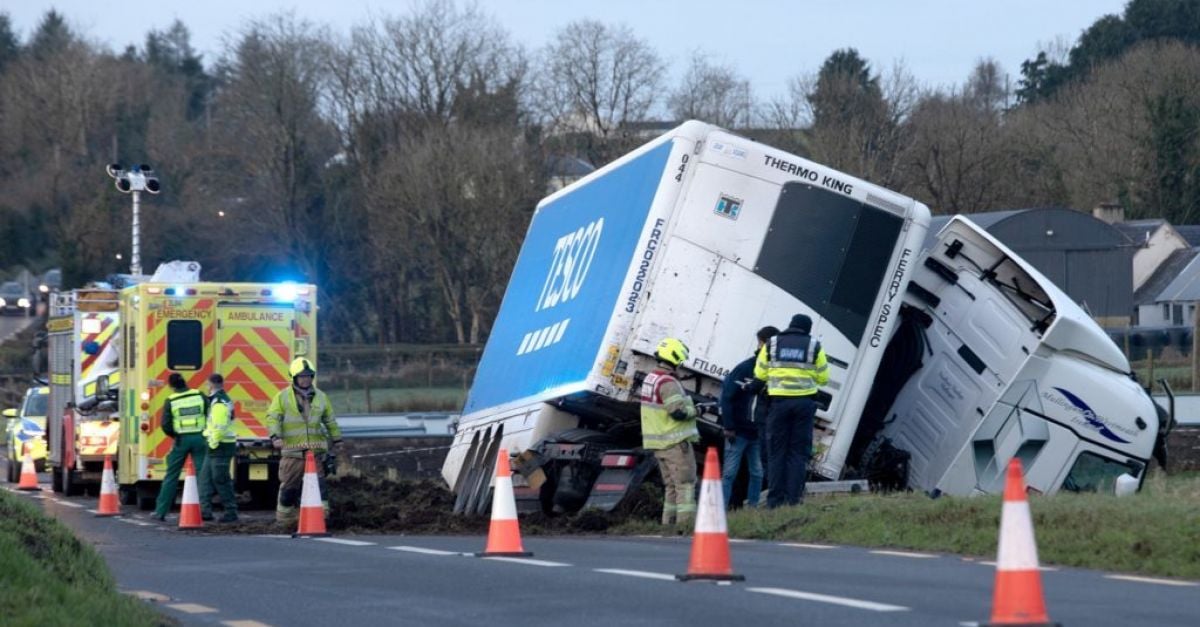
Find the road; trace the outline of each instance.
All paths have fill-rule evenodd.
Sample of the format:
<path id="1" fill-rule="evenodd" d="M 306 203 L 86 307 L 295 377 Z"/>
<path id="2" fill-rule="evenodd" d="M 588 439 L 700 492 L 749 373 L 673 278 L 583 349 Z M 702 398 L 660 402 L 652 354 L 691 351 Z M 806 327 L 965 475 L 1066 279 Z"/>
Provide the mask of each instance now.
<path id="1" fill-rule="evenodd" d="M 535 537 L 524 539 L 533 559 L 482 559 L 463 555 L 483 548 L 484 537 L 346 536 L 323 539 L 295 539 L 285 536 L 235 536 L 183 531 L 131 511 L 124 517 L 99 519 L 87 512 L 96 499 L 69 499 L 47 492 L 21 494 L 36 501 L 104 553 L 121 589 L 153 601 L 186 625 L 304 625 L 365 624 L 458 625 L 501 624 L 744 625 L 793 623 L 823 625 L 960 625 L 988 618 L 994 572 L 990 565 L 956 556 L 870 550 L 845 546 L 734 542 L 733 567 L 748 580 L 735 584 L 679 583 L 671 575 L 684 571 L 690 550 L 687 538 Z M 1042 574 L 1051 618 L 1066 625 L 1194 625 L 1200 610 L 1200 583 L 1163 580 L 1116 579 L 1119 575 L 1067 568 L 1048 570 Z"/>
<path id="2" fill-rule="evenodd" d="M 18 332 L 38 318 L 34 317 L 10 315 L 0 315 L 0 342 L 4 342 L 12 335 Z"/>

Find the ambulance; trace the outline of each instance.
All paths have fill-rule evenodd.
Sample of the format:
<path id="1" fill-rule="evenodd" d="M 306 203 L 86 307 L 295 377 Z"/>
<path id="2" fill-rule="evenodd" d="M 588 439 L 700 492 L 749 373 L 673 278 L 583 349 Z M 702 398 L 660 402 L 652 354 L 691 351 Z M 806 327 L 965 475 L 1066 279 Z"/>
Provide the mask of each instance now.
<path id="1" fill-rule="evenodd" d="M 240 498 L 264 504 L 273 502 L 277 486 L 278 456 L 272 448 L 267 434 L 266 411 L 275 394 L 289 385 L 288 364 L 298 356 L 316 362 L 316 286 L 291 283 L 156 282 L 152 280 L 122 289 L 119 306 L 124 344 L 119 370 L 120 442 L 117 475 L 122 502 L 150 510 L 154 506 L 173 441 L 163 432 L 161 420 L 164 405 L 172 392 L 167 382 L 172 371 L 182 374 L 190 388 L 204 390 L 209 375 L 219 373 L 224 377 L 226 390 L 234 402 L 238 451 L 234 461 L 235 486 Z"/>

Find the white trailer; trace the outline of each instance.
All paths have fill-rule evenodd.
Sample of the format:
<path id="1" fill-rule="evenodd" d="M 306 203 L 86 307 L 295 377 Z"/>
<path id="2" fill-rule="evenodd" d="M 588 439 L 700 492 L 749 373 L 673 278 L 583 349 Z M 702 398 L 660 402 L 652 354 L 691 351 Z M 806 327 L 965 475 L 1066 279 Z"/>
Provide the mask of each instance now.
<path id="1" fill-rule="evenodd" d="M 961 495 L 999 490 L 1000 470 L 1013 455 L 1025 460 L 1032 488 L 1045 492 L 1107 481 L 1124 472 L 1141 477 L 1159 429 L 1155 406 L 1128 374 L 1130 365 L 1098 326 L 1043 276 L 969 221 L 951 220 L 929 251 L 922 251 L 931 213 L 919 202 L 812 162 L 693 120 L 541 201 L 536 209 L 443 468 L 443 476 L 458 495 L 457 511 L 485 511 L 495 453 L 502 447 L 517 456 L 518 506 L 556 511 L 613 507 L 654 469 L 653 457 L 641 451 L 636 396 L 641 380 L 653 367 L 652 351 L 661 337 L 679 337 L 691 348 L 686 384 L 697 397 L 717 397 L 723 376 L 754 351 L 754 332 L 764 325 L 784 326 L 794 313 L 809 314 L 831 364 L 830 382 L 821 393 L 811 473 L 828 479 L 869 478 L 880 484 Z M 1103 462 L 1086 482 L 1072 469 L 1093 454 Z M 720 441 L 717 417 L 705 415 L 700 429 L 709 441 Z"/>

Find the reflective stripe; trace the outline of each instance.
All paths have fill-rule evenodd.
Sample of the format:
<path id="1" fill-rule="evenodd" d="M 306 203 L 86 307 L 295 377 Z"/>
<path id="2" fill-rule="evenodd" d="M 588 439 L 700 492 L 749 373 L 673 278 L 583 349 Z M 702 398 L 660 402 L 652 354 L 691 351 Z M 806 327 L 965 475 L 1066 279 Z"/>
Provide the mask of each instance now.
<path id="1" fill-rule="evenodd" d="M 662 397 L 663 389 L 673 384 L 674 388 L 668 388 L 669 399 L 676 408 L 683 408 L 694 413 L 694 408 L 677 380 L 668 373 L 661 371 L 656 371 L 647 375 L 643 382 L 640 393 L 641 407 L 641 424 L 643 447 L 650 450 L 662 450 L 685 441 L 694 441 L 700 439 L 695 417 L 679 421 L 672 418 Z"/>

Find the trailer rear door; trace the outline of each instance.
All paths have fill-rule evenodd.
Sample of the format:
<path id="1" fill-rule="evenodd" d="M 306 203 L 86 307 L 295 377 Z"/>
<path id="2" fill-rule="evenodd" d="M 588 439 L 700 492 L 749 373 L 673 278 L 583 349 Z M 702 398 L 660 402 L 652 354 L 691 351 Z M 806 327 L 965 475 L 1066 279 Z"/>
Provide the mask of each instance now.
<path id="1" fill-rule="evenodd" d="M 225 377 L 225 389 L 235 403 L 236 428 L 239 439 L 254 439 L 267 437 L 265 418 L 267 408 L 275 394 L 289 384 L 288 367 L 291 360 L 295 323 L 295 311 L 291 303 L 283 304 L 218 304 L 218 362 L 215 369 Z"/>

